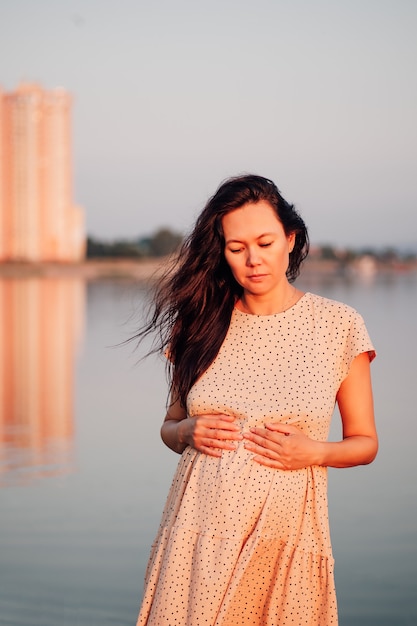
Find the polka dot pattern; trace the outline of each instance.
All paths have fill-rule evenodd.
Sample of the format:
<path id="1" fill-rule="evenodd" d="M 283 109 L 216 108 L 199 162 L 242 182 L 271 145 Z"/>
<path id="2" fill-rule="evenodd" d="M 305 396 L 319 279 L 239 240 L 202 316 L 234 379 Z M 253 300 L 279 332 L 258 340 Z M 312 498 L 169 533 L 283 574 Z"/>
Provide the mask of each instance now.
<path id="1" fill-rule="evenodd" d="M 221 458 L 210 457 L 187 447 L 181 458 L 170 490 L 157 537 L 152 549 L 146 575 L 144 597 L 137 624 L 143 626 L 328 626 L 337 625 L 337 610 L 333 574 L 333 560 L 328 523 L 326 468 L 315 466 L 293 471 L 283 471 L 260 466 L 240 442 L 236 451 L 224 451 Z M 356 355 L 368 351 L 371 361 L 375 354 L 361 316 L 346 305 L 307 293 L 289 310 L 275 315 L 259 316 L 234 311 L 228 333 L 216 359 L 190 391 L 188 399 L 189 415 L 218 412 L 234 415 L 242 430 L 271 420 L 295 425 L 313 439 L 327 440 L 337 391 Z"/>

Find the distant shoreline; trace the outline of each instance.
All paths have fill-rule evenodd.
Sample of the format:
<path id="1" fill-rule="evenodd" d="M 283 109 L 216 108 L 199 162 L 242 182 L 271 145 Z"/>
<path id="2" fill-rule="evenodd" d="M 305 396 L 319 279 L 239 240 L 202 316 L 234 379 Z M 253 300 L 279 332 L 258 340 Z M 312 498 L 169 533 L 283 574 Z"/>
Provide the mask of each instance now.
<path id="1" fill-rule="evenodd" d="M 77 263 L 55 263 L 51 262 L 37 263 L 9 262 L 0 264 L 0 278 L 26 278 L 34 277 L 57 278 L 71 278 L 78 277 L 88 280 L 111 279 L 133 279 L 142 282 L 152 281 L 159 277 L 165 268 L 168 260 L 164 258 L 156 259 L 134 259 L 104 258 L 102 259 L 90 259 Z"/>
<path id="2" fill-rule="evenodd" d="M 57 278 L 82 278 L 89 281 L 106 279 L 133 280 L 143 283 L 151 284 L 160 277 L 167 266 L 168 258 L 143 259 L 107 258 L 87 259 L 79 263 L 38 263 L 14 262 L 0 263 L 0 278 L 30 278 L 34 277 Z M 371 277 L 379 273 L 392 274 L 417 271 L 416 263 L 407 264 L 362 266 L 354 263 L 343 267 L 337 260 L 324 260 L 312 258 L 308 258 L 302 267 L 301 274 L 301 279 L 311 279 L 323 277 L 360 276 Z"/>

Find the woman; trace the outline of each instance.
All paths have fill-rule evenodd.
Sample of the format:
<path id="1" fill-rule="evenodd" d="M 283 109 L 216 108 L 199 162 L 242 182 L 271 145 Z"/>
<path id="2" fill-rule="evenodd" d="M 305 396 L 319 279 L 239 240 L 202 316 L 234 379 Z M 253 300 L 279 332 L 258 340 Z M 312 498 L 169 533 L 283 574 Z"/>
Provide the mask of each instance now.
<path id="1" fill-rule="evenodd" d="M 298 290 L 292 284 L 309 249 L 306 227 L 292 205 L 286 202 L 272 181 L 250 174 L 225 181 L 206 205 L 179 254 L 176 268 L 165 278 L 156 293 L 153 320 L 138 334 L 139 338 L 158 328 L 171 370 L 171 401 L 160 433 L 165 444 L 181 456 L 147 568 L 144 598 L 137 624 L 143 626 L 238 626 L 329 625 L 338 623 L 327 507 L 327 467 L 348 467 L 372 462 L 377 452 L 369 362 L 376 356 L 361 317 L 349 306 Z M 343 425 L 343 441 L 326 442 L 335 401 L 339 407 Z"/>

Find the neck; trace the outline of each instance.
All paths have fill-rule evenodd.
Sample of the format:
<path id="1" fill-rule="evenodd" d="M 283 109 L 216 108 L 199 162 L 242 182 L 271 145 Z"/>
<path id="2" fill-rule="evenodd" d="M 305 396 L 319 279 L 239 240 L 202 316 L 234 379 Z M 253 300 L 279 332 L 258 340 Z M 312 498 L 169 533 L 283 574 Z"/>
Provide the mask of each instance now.
<path id="1" fill-rule="evenodd" d="M 274 295 L 269 294 L 264 296 L 246 292 L 242 296 L 236 305 L 238 309 L 244 312 L 255 315 L 270 315 L 283 312 L 290 308 L 299 300 L 303 293 L 288 283 L 285 289 Z"/>

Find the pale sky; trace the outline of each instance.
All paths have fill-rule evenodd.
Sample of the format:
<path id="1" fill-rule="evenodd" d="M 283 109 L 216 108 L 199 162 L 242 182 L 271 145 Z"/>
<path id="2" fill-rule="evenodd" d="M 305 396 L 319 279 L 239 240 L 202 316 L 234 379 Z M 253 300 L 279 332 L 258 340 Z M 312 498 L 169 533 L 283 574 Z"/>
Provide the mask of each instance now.
<path id="1" fill-rule="evenodd" d="M 354 247 L 417 244 L 417 0 L 71 0 L 0 0 L 0 84 L 7 92 L 15 89 L 20 81 L 38 82 L 45 88 L 63 87 L 73 94 L 74 200 L 85 209 L 89 234 L 101 238 L 132 237 L 151 233 L 163 226 L 187 232 L 206 201 L 224 178 L 247 171 L 273 178 L 287 200 L 296 204 L 309 228 L 312 242 Z"/>

